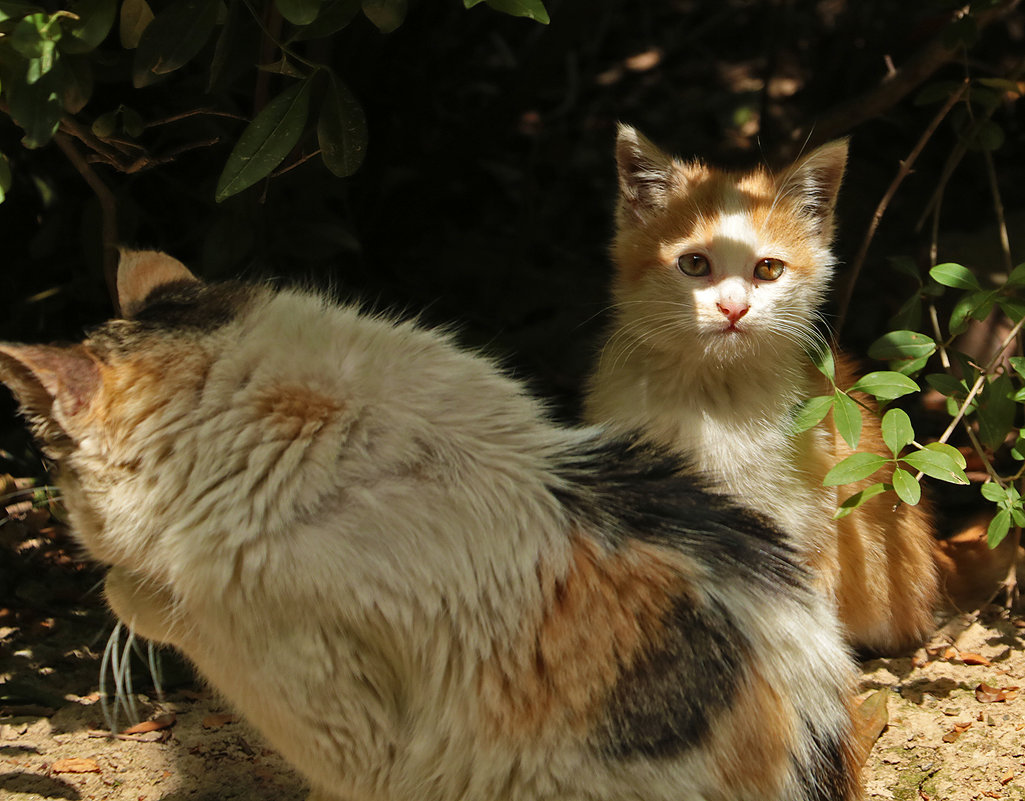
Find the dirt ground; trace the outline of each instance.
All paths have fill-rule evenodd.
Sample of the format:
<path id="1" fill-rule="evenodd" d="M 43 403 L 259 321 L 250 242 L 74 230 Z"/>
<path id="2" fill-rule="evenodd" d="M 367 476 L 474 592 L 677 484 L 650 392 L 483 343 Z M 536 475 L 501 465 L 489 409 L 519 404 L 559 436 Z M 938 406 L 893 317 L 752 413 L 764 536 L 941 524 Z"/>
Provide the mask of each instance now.
<path id="1" fill-rule="evenodd" d="M 150 722 L 133 731 L 122 712 L 115 738 L 105 722 L 97 684 L 103 652 L 112 625 L 98 592 L 101 574 L 76 560 L 67 532 L 38 510 L 0 525 L 0 800 L 5 801 L 108 801 L 229 801 L 297 801 L 306 795 L 300 778 L 171 655 L 162 657 L 164 697 L 158 701 L 144 661 L 137 658 L 133 677 L 140 719 Z M 868 801 L 976 801 L 980 799 L 1025 799 L 1025 621 L 994 607 L 951 620 L 927 647 L 903 658 L 877 659 L 863 664 L 860 695 L 885 704 L 889 722 L 870 754 L 864 779 Z"/>

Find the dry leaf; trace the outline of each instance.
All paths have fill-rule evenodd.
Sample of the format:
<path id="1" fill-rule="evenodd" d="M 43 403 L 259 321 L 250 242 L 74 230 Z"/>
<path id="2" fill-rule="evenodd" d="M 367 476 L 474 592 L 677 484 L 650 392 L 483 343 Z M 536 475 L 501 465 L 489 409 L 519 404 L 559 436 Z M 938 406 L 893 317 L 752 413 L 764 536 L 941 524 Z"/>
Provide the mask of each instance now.
<path id="1" fill-rule="evenodd" d="M 1016 697 L 1019 688 L 1016 686 L 1000 689 L 982 683 L 976 687 L 975 692 L 976 699 L 981 703 L 988 703 L 1005 702 Z"/>
<path id="2" fill-rule="evenodd" d="M 230 723 L 234 723 L 237 719 L 236 715 L 228 713 L 221 713 L 217 714 L 212 714 L 205 717 L 202 722 L 202 726 L 208 729 L 219 728 Z"/>
<path id="3" fill-rule="evenodd" d="M 151 720 L 140 723 L 122 731 L 121 733 L 126 735 L 141 734 L 168 728 L 174 725 L 176 721 L 176 717 L 175 713 L 171 712 L 159 716 Z"/>
<path id="4" fill-rule="evenodd" d="M 961 652 L 959 655 L 960 660 L 967 665 L 973 665 L 992 666 L 990 660 L 984 656 L 976 653 L 966 652 Z"/>
<path id="5" fill-rule="evenodd" d="M 948 733 L 943 735 L 942 741 L 946 743 L 952 743 L 956 741 L 962 732 L 960 732 L 955 729 Z"/>
<path id="6" fill-rule="evenodd" d="M 1004 776 L 1001 778 L 1000 783 L 1004 786 L 1014 779 L 1014 773 L 1013 769 L 1008 769 Z"/>
<path id="7" fill-rule="evenodd" d="M 52 773 L 99 773 L 101 769 L 97 763 L 91 759 L 81 758 L 65 758 L 57 760 L 52 764 L 50 769 Z"/>

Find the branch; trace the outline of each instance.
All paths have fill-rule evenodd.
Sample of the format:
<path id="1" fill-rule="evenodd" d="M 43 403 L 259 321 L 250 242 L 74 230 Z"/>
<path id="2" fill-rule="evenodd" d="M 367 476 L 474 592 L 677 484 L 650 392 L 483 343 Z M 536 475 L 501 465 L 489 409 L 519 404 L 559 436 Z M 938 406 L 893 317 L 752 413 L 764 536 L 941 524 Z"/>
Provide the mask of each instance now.
<path id="1" fill-rule="evenodd" d="M 879 116 L 897 104 L 926 80 L 938 69 L 956 56 L 960 49 L 945 46 L 941 33 L 908 58 L 902 66 L 889 72 L 877 86 L 857 97 L 840 103 L 828 110 L 818 119 L 807 125 L 795 129 L 791 137 L 791 144 L 795 146 L 808 140 L 807 147 L 813 148 L 850 130 L 865 121 Z M 993 22 L 1006 16 L 1019 4 L 1020 0 L 1005 0 L 998 5 L 973 15 L 980 31 Z M 970 6 L 965 6 L 957 13 L 962 17 L 970 11 Z"/>

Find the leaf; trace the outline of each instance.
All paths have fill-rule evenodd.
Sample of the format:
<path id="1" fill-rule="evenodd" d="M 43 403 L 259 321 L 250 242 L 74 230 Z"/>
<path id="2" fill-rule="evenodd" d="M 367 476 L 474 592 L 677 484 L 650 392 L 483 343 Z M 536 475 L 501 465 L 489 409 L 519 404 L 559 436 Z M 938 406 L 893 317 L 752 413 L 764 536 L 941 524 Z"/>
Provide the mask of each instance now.
<path id="1" fill-rule="evenodd" d="M 906 412 L 898 408 L 888 409 L 884 415 L 881 422 L 882 435 L 885 443 L 895 457 L 909 444 L 914 440 L 915 434 L 910 418 Z"/>
<path id="2" fill-rule="evenodd" d="M 9 20 L 18 19 L 34 14 L 42 13 L 43 9 L 39 6 L 33 4 L 20 2 L 16 0 L 0 0 L 0 22 Z"/>
<path id="3" fill-rule="evenodd" d="M 1021 286 L 1025 285 L 1025 263 L 1016 266 L 1009 275 L 1005 283 L 1005 286 Z"/>
<path id="4" fill-rule="evenodd" d="M 849 515 L 856 509 L 871 499 L 892 489 L 892 485 L 881 483 L 875 483 L 852 495 L 842 502 L 834 514 L 833 519 L 838 520 Z"/>
<path id="5" fill-rule="evenodd" d="M 995 548 L 1004 540 L 1010 529 L 1011 519 L 1010 511 L 1006 509 L 1000 509 L 991 521 L 987 529 L 987 544 L 991 549 Z"/>
<path id="6" fill-rule="evenodd" d="M 239 25 L 239 0 L 229 0 L 226 9 L 226 13 L 215 43 L 210 65 L 207 84 L 207 92 L 211 93 L 220 88 L 219 83 L 224 74 L 232 51 Z"/>
<path id="7" fill-rule="evenodd" d="M 917 292 L 909 298 L 891 318 L 890 323 L 894 328 L 903 329 L 916 329 L 921 325 L 922 315 L 922 296 Z"/>
<path id="8" fill-rule="evenodd" d="M 791 426 L 792 433 L 800 433 L 813 427 L 823 420 L 833 406 L 834 400 L 834 395 L 812 397 L 801 402 L 794 410 Z"/>
<path id="9" fill-rule="evenodd" d="M 996 299 L 997 304 L 1013 323 L 1018 323 L 1025 315 L 1025 301 L 1018 298 L 998 295 Z"/>
<path id="10" fill-rule="evenodd" d="M 945 286 L 959 289 L 979 291 L 981 287 L 973 273 L 961 265 L 954 263 L 944 263 L 935 266 L 929 272 L 930 276 L 939 283 Z"/>
<path id="11" fill-rule="evenodd" d="M 994 482 L 990 481 L 982 485 L 980 489 L 981 494 L 988 500 L 995 502 L 1008 501 L 1008 496 L 1005 488 Z"/>
<path id="12" fill-rule="evenodd" d="M 302 41 L 330 36 L 347 26 L 361 10 L 361 0 L 330 0 L 323 5 L 316 20 L 311 23 L 296 30 L 290 41 Z"/>
<path id="13" fill-rule="evenodd" d="M 365 158 L 368 135 L 365 115 L 361 106 L 342 81 L 331 74 L 330 87 L 321 107 L 317 125 L 317 134 L 323 162 L 335 176 L 344 177 L 353 174 L 360 166 Z"/>
<path id="14" fill-rule="evenodd" d="M 948 326 L 950 333 L 956 335 L 962 333 L 967 330 L 969 318 L 984 320 L 989 314 L 999 294 L 997 290 L 973 292 L 964 296 L 954 305 Z"/>
<path id="15" fill-rule="evenodd" d="M 362 0 L 362 9 L 365 16 L 384 34 L 391 33 L 401 25 L 405 18 L 408 8 L 408 0 Z"/>
<path id="16" fill-rule="evenodd" d="M 929 105 L 946 99 L 956 92 L 960 90 L 963 84 L 959 81 L 943 81 L 928 84 L 917 94 L 913 101 L 915 105 Z"/>
<path id="17" fill-rule="evenodd" d="M 1009 375 L 1000 375 L 985 385 L 979 395 L 978 407 L 975 414 L 979 424 L 979 440 L 993 451 L 999 448 L 1014 423 L 1016 404 L 1011 396 L 1015 389 Z"/>
<path id="18" fill-rule="evenodd" d="M 853 385 L 847 391 L 861 391 L 883 400 L 891 400 L 920 390 L 919 386 L 915 381 L 903 374 L 892 371 L 877 371 L 866 374 Z"/>
<path id="19" fill-rule="evenodd" d="M 129 50 L 136 49 L 145 30 L 153 19 L 154 15 L 146 0 L 123 0 L 120 11 L 119 30 L 119 37 L 122 47 Z"/>
<path id="20" fill-rule="evenodd" d="M 981 703 L 990 703 L 1005 702 L 1016 697 L 1019 688 L 1014 686 L 1003 688 L 996 688 L 981 682 L 975 689 L 975 696 L 977 701 Z"/>
<path id="21" fill-rule="evenodd" d="M 60 59 L 57 65 L 57 80 L 60 86 L 60 95 L 62 104 L 67 114 L 75 114 L 82 110 L 91 98 L 93 89 L 93 81 L 92 62 L 87 55 L 66 55 Z"/>
<path id="22" fill-rule="evenodd" d="M 178 0 L 157 14 L 143 32 L 136 49 L 133 67 L 133 84 L 137 89 L 151 84 L 161 76 L 177 70 L 197 55 L 205 46 L 217 21 L 219 0 Z"/>
<path id="23" fill-rule="evenodd" d="M 925 445 L 923 449 L 947 455 L 960 469 L 965 469 L 967 465 L 965 456 L 956 448 L 946 443 L 933 442 Z"/>
<path id="24" fill-rule="evenodd" d="M 982 119 L 968 133 L 965 138 L 969 149 L 980 151 L 994 151 L 1000 148 L 1006 140 L 1006 136 L 1000 125 L 990 119 Z"/>
<path id="25" fill-rule="evenodd" d="M 12 174 L 8 157 L 4 154 L 0 152 L 0 203 L 3 202 L 12 185 Z"/>
<path id="26" fill-rule="evenodd" d="M 969 482 L 963 470 L 949 454 L 926 448 L 902 456 L 900 461 L 929 476 L 946 482 L 967 485 Z"/>
<path id="27" fill-rule="evenodd" d="M 148 721 L 141 722 L 122 731 L 121 734 L 128 735 L 139 734 L 166 729 L 174 725 L 176 721 L 176 715 L 173 711 L 158 716 Z"/>
<path id="28" fill-rule="evenodd" d="M 321 0 L 274 0 L 276 8 L 286 20 L 294 25 L 306 25 L 314 21 L 318 16 L 321 6 Z"/>
<path id="29" fill-rule="evenodd" d="M 54 76 L 50 74 L 43 79 L 31 84 L 24 80 L 10 81 L 6 89 L 10 117 L 26 132 L 21 143 L 28 149 L 41 147 L 50 141 L 57 129 L 64 111 Z"/>
<path id="30" fill-rule="evenodd" d="M 823 481 L 824 486 L 835 486 L 864 480 L 891 461 L 881 455 L 867 452 L 857 452 L 852 454 L 833 467 L 826 475 Z"/>
<path id="31" fill-rule="evenodd" d="M 921 487 L 918 481 L 912 474 L 899 467 L 894 470 L 892 482 L 895 491 L 899 498 L 908 505 L 917 505 L 921 499 Z"/>
<path id="32" fill-rule="evenodd" d="M 550 23 L 550 19 L 544 4 L 539 0 L 486 0 L 487 4 L 493 9 L 510 15 L 528 18 L 546 25 Z"/>
<path id="33" fill-rule="evenodd" d="M 860 438 L 862 423 L 861 411 L 857 403 L 842 391 L 836 390 L 834 394 L 833 415 L 834 423 L 838 432 L 852 450 L 856 449 Z"/>
<path id="34" fill-rule="evenodd" d="M 815 367 L 831 382 L 835 383 L 835 360 L 833 352 L 827 343 L 817 342 L 808 351 L 808 355 Z"/>
<path id="35" fill-rule="evenodd" d="M 299 141 L 307 120 L 310 94 L 312 83 L 310 79 L 288 87 L 269 102 L 243 132 L 231 153 L 218 182 L 215 197 L 217 203 L 247 188 L 268 175 L 288 154 Z"/>
<path id="36" fill-rule="evenodd" d="M 237 722 L 239 716 L 229 713 L 214 713 L 208 715 L 203 718 L 202 723 L 203 728 L 208 729 L 214 729 L 223 727 L 223 726 Z"/>
<path id="37" fill-rule="evenodd" d="M 61 49 L 67 53 L 76 54 L 88 53 L 100 45 L 109 33 L 118 14 L 118 0 L 80 0 L 72 5 L 72 9 L 80 19 L 62 25 L 68 35 L 62 38 Z"/>
<path id="38" fill-rule="evenodd" d="M 68 758 L 58 759 L 53 762 L 50 767 L 51 773 L 71 773 L 75 774 L 88 773 L 98 773 L 102 771 L 99 766 L 93 759 L 79 758 Z"/>
<path id="39" fill-rule="evenodd" d="M 947 373 L 938 373 L 925 376 L 926 382 L 934 389 L 946 396 L 963 398 L 967 396 L 967 388 L 963 381 Z"/>
<path id="40" fill-rule="evenodd" d="M 871 357 L 890 362 L 891 368 L 906 375 L 922 368 L 936 350 L 935 341 L 926 335 L 915 331 L 902 330 L 890 332 L 881 337 L 870 346 L 868 352 Z"/>

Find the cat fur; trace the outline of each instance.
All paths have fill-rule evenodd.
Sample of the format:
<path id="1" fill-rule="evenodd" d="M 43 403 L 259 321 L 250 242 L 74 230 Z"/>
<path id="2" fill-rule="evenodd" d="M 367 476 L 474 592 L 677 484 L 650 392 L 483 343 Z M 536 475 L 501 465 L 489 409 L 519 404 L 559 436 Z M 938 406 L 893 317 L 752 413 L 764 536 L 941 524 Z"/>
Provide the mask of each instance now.
<path id="1" fill-rule="evenodd" d="M 91 557 L 110 566 L 105 592 L 116 615 L 140 634 L 177 648 L 307 778 L 317 801 L 844 801 L 859 797 L 850 708 L 852 665 L 834 616 L 795 561 L 781 532 L 705 488 L 683 463 L 654 447 L 552 424 L 539 403 L 486 359 L 457 349 L 447 335 L 364 313 L 303 291 L 237 284 L 205 284 L 164 253 L 125 252 L 118 279 L 121 309 L 131 318 L 109 321 L 76 346 L 0 345 L 0 378 L 12 389 L 41 444 L 58 465 L 58 481 L 75 533 Z"/>
<path id="2" fill-rule="evenodd" d="M 926 505 L 895 504 L 892 494 L 877 497 L 838 522 L 831 519 L 839 501 L 877 481 L 890 481 L 891 467 L 839 493 L 821 484 L 826 472 L 850 453 L 828 414 L 823 423 L 799 435 L 791 434 L 792 413 L 802 400 L 834 391 L 806 355 L 821 339 L 815 327 L 835 265 L 831 250 L 835 205 L 847 158 L 846 140 L 825 144 L 778 174 L 762 168 L 746 173 L 732 173 L 670 157 L 630 126 L 620 126 L 616 150 L 620 189 L 613 246 L 613 322 L 586 392 L 585 418 L 620 431 L 636 431 L 691 458 L 710 475 L 717 487 L 750 508 L 774 518 L 791 535 L 828 596 L 833 598 L 851 644 L 868 652 L 898 652 L 917 645 L 933 630 L 937 585 L 931 517 Z M 859 448 L 888 455 L 876 417 L 866 413 Z M 687 253 L 706 257 L 711 271 L 705 276 L 685 275 L 676 260 Z M 786 267 L 777 280 L 757 280 L 753 268 L 762 259 L 779 259 Z M 847 358 L 837 353 L 837 384 L 847 388 L 857 378 Z M 870 397 L 856 395 L 867 406 L 874 407 Z"/>

